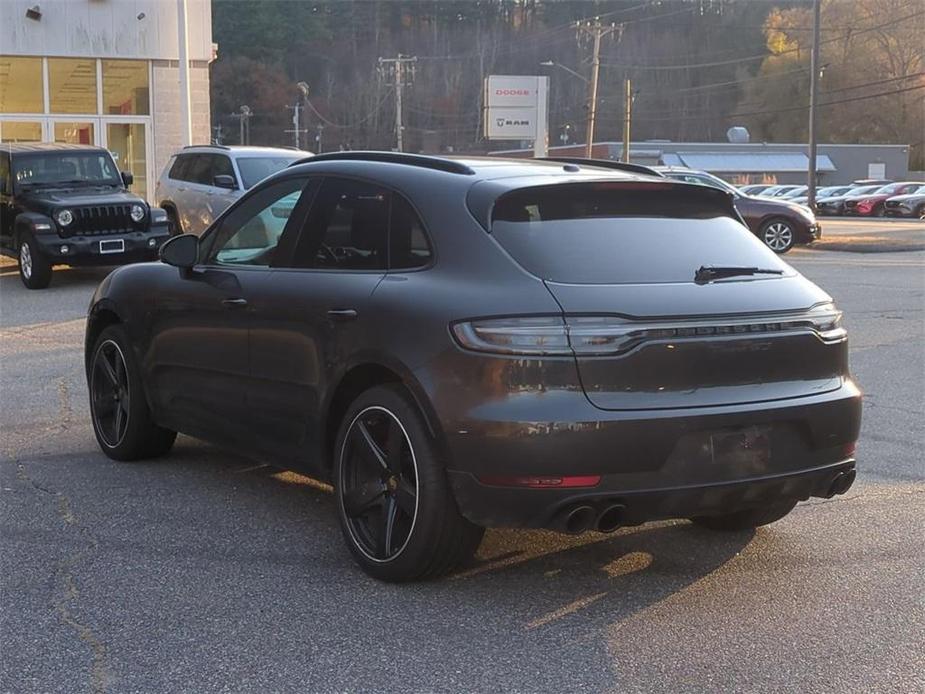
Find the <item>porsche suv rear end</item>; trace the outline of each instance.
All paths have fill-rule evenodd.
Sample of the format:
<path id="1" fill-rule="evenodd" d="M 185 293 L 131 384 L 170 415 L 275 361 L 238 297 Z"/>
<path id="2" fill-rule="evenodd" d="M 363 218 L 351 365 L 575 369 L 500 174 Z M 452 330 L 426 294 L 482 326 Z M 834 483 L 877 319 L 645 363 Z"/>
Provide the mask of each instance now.
<path id="1" fill-rule="evenodd" d="M 844 493 L 855 478 L 854 448 L 860 425 L 860 394 L 849 375 L 846 332 L 832 299 L 773 254 L 743 226 L 727 196 L 680 184 L 641 181 L 529 186 L 502 191 L 493 202 L 486 229 L 504 254 L 541 283 L 557 310 L 508 315 L 486 313 L 452 322 L 450 331 L 457 348 L 441 356 L 443 373 L 466 374 L 454 384 L 453 397 L 436 400 L 447 442 L 451 482 L 462 513 L 478 525 L 548 527 L 566 531 L 609 530 L 654 519 L 684 517 L 725 528 L 752 527 L 784 516 L 798 500 Z"/>

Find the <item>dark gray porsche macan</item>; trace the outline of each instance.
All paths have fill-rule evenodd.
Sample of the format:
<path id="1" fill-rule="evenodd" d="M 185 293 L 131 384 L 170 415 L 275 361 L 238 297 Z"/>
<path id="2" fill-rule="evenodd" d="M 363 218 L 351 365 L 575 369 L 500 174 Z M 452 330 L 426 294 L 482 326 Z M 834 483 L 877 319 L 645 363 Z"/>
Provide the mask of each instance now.
<path id="1" fill-rule="evenodd" d="M 616 164 L 435 158 L 411 155 L 351 152 L 313 157 L 263 181 L 223 214 L 202 237 L 176 236 L 161 248 L 162 262 L 121 267 L 103 281 L 91 302 L 86 339 L 86 360 L 94 431 L 105 454 L 120 461 L 166 454 L 179 431 L 332 481 L 346 544 L 364 571 L 383 580 L 409 580 L 442 574 L 473 555 L 485 527 L 508 526 L 607 531 L 656 519 L 685 517 L 715 530 L 748 529 L 780 519 L 800 500 L 844 493 L 853 482 L 862 401 L 848 371 L 846 333 L 830 297 L 786 264 L 747 230 L 725 192 L 622 170 Z"/>

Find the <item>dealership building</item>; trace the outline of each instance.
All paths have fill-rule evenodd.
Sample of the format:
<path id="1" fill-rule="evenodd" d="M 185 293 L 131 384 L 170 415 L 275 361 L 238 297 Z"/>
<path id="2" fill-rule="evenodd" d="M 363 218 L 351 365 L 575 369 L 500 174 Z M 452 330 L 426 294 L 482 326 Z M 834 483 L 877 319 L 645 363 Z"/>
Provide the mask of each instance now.
<path id="1" fill-rule="evenodd" d="M 806 144 L 723 142 L 694 143 L 655 140 L 630 143 L 630 158 L 632 162 L 652 166 L 675 166 L 708 171 L 735 184 L 758 183 L 802 184 L 806 182 L 809 161 Z M 909 177 L 909 146 L 888 144 L 819 144 L 817 152 L 818 179 L 821 185 L 847 184 L 856 180 L 872 178 L 902 181 Z M 594 158 L 617 160 L 622 158 L 623 142 L 596 142 L 593 148 Z M 585 145 L 567 145 L 549 148 L 550 155 L 584 157 Z M 532 155 L 532 149 L 493 151 L 491 155 L 527 157 Z"/>
<path id="2" fill-rule="evenodd" d="M 213 57 L 210 0 L 0 0 L 0 142 L 59 142 L 100 145 L 112 151 L 120 168 L 135 175 L 133 189 L 150 198 L 157 175 L 176 149 L 191 142 L 210 142 L 209 65 Z M 185 14 L 188 90 L 183 89 L 180 61 Z M 184 125 L 184 92 L 189 94 L 190 133 Z"/>

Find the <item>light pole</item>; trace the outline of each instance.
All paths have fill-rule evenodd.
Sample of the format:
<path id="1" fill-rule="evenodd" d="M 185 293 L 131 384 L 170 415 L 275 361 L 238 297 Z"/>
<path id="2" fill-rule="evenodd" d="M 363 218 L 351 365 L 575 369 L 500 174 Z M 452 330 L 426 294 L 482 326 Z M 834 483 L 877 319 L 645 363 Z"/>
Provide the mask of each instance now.
<path id="1" fill-rule="evenodd" d="M 817 169 L 817 120 L 816 116 L 819 74 L 820 14 L 821 0 L 814 0 L 813 13 L 813 39 L 811 57 L 811 72 L 808 138 L 808 155 L 807 204 L 811 210 L 815 210 Z"/>
<path id="2" fill-rule="evenodd" d="M 303 102 L 302 111 L 304 114 L 305 109 L 308 105 L 309 86 L 305 81 L 300 81 L 296 85 L 300 93 Z M 297 109 L 294 115 L 296 121 L 294 126 L 295 128 L 296 148 L 299 149 L 299 139 L 301 124 L 298 117 L 299 113 Z"/>
<path id="3" fill-rule="evenodd" d="M 589 79 L 572 69 L 564 65 L 551 60 L 547 60 L 540 63 L 541 66 L 550 67 L 557 67 L 569 73 L 583 82 L 587 85 L 589 83 Z"/>

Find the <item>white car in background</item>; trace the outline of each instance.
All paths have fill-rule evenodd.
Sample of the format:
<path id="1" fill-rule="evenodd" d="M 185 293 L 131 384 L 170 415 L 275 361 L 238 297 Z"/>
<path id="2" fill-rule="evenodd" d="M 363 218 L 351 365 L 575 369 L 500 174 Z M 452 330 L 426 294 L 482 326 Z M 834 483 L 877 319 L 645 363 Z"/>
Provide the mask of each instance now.
<path id="1" fill-rule="evenodd" d="M 312 156 L 312 152 L 283 148 L 240 146 L 203 145 L 186 147 L 173 155 L 158 179 L 155 190 L 156 204 L 167 212 L 172 234 L 189 233 L 200 235 L 226 209 L 247 190 L 264 178 L 300 160 Z"/>

